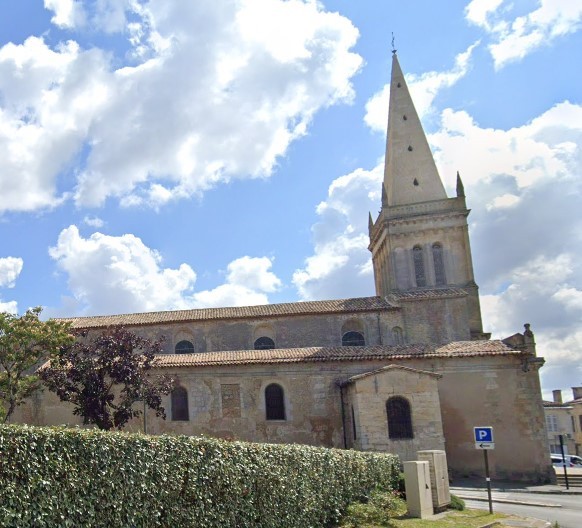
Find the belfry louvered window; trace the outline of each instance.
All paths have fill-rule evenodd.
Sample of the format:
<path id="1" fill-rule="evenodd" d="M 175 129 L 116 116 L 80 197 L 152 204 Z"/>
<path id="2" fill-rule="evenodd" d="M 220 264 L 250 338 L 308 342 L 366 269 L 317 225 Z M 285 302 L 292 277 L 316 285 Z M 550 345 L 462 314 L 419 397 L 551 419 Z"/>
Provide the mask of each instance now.
<path id="1" fill-rule="evenodd" d="M 446 285 L 446 279 L 443 258 L 443 249 L 441 244 L 435 243 L 432 247 L 432 253 L 434 266 L 435 278 L 435 283 L 437 286 Z"/>
<path id="2" fill-rule="evenodd" d="M 417 287 L 422 287 L 426 286 L 426 279 L 425 272 L 423 251 L 420 246 L 415 246 L 413 249 L 413 258 L 415 275 L 416 283 Z"/>
<path id="3" fill-rule="evenodd" d="M 173 390 L 171 394 L 171 416 L 173 421 L 189 421 L 188 396 L 187 390 L 184 387 L 177 386 Z"/>
<path id="4" fill-rule="evenodd" d="M 265 390 L 266 420 L 286 420 L 284 394 L 283 388 L 279 385 L 274 383 L 267 386 Z"/>
<path id="5" fill-rule="evenodd" d="M 394 344 L 397 345 L 401 345 L 404 343 L 403 336 L 403 332 L 401 327 L 395 326 L 392 330 Z"/>
<path id="6" fill-rule="evenodd" d="M 411 413 L 410 404 L 407 399 L 399 396 L 388 398 L 386 405 L 389 439 L 409 439 L 413 438 L 412 420 Z"/>

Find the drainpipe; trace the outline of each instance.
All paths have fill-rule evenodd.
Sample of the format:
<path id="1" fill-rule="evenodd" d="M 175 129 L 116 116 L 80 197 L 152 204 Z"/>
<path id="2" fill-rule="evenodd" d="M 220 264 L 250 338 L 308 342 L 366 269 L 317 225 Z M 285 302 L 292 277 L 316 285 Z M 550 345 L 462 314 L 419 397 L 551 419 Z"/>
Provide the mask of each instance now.
<path id="1" fill-rule="evenodd" d="M 344 395 L 344 389 L 343 384 L 338 380 L 336 383 L 340 390 L 340 401 L 341 409 L 342 427 L 343 437 L 344 449 L 347 449 L 347 445 L 346 426 L 345 422 L 346 418 L 345 416 Z"/>

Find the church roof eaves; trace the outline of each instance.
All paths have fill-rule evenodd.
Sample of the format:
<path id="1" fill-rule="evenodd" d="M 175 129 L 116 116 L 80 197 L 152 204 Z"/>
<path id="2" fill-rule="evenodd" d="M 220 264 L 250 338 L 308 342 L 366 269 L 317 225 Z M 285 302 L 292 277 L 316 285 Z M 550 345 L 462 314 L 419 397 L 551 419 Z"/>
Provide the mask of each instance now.
<path id="1" fill-rule="evenodd" d="M 353 376 L 341 383 L 342 386 L 348 385 L 362 379 L 379 374 L 390 371 L 395 370 L 399 370 L 407 372 L 419 374 L 426 375 L 439 379 L 443 377 L 442 375 L 434 372 L 397 365 L 392 364 L 378 369 Z"/>
<path id="2" fill-rule="evenodd" d="M 259 364 L 363 361 L 376 360 L 401 360 L 425 358 L 438 358 L 492 356 L 521 356 L 527 354 L 522 351 L 513 349 L 500 341 L 462 341 L 438 347 L 425 344 L 390 346 L 385 345 L 357 347 L 318 347 L 258 350 L 223 351 L 188 354 L 166 354 L 156 356 L 155 366 L 159 368 L 182 367 L 198 367 L 232 365 Z"/>
<path id="3" fill-rule="evenodd" d="M 397 291 L 391 292 L 390 296 L 394 298 L 397 302 L 418 300 L 423 299 L 450 298 L 466 296 L 468 294 L 464 289 L 455 287 L 451 287 L 447 288 L 434 288 L 418 289 L 407 291 Z"/>
<path id="4" fill-rule="evenodd" d="M 381 311 L 399 308 L 381 297 L 368 297 L 315 301 L 310 301 L 237 307 L 209 308 L 126 314 L 82 317 L 66 318 L 58 320 L 72 323 L 73 328 L 79 329 L 104 328 L 115 325 L 134 326 L 143 326 L 164 323 L 252 318 L 261 317 L 294 316 L 315 314 Z"/>

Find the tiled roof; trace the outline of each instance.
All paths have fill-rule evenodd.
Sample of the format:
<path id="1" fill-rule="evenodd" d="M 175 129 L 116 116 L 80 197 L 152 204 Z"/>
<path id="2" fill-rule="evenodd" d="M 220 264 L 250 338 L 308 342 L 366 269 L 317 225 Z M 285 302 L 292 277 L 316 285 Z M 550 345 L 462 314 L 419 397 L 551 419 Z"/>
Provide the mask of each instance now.
<path id="1" fill-rule="evenodd" d="M 74 328 L 103 328 L 114 325 L 137 326 L 164 323 L 233 319 L 298 315 L 333 313 L 378 311 L 397 308 L 382 297 L 364 297 L 334 300 L 312 301 L 252 306 L 196 309 L 156 312 L 98 316 L 58 319 L 62 321 L 71 322 Z"/>
<path id="2" fill-rule="evenodd" d="M 395 370 L 408 372 L 426 375 L 437 378 L 442 378 L 442 374 L 437 374 L 433 372 L 417 369 L 412 368 L 399 365 L 389 365 L 378 369 L 364 373 L 353 376 L 346 380 L 342 385 L 347 385 L 355 382 L 361 379 L 378 374 Z"/>
<path id="3" fill-rule="evenodd" d="M 500 340 L 473 340 L 469 341 L 455 341 L 439 347 L 436 350 L 441 354 L 455 356 L 460 354 L 465 355 L 486 355 L 503 353 L 507 351 L 514 351 L 515 349 Z"/>
<path id="4" fill-rule="evenodd" d="M 461 288 L 453 288 L 444 288 L 422 289 L 408 291 L 396 292 L 391 293 L 391 296 L 397 301 L 401 301 L 426 299 L 447 298 L 466 296 L 467 292 Z"/>
<path id="5" fill-rule="evenodd" d="M 566 403 L 560 403 L 551 401 L 547 401 L 545 400 L 541 403 L 543 403 L 543 407 L 550 408 L 571 408 L 571 406 Z"/>
<path id="6" fill-rule="evenodd" d="M 387 360 L 400 360 L 420 358 L 431 358 L 524 355 L 524 352 L 512 349 L 500 341 L 470 341 L 454 343 L 440 347 L 422 344 L 414 345 L 389 346 L 339 347 L 318 347 L 259 350 L 222 351 L 191 354 L 174 354 L 160 355 L 156 357 L 156 366 L 161 368 L 178 367 L 194 367 L 253 364 L 300 363 L 346 361 Z"/>

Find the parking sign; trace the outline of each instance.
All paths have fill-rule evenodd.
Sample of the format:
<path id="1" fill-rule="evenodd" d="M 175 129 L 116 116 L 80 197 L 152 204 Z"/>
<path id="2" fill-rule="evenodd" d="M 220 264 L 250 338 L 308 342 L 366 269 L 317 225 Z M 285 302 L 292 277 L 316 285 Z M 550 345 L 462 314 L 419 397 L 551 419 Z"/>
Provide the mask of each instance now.
<path id="1" fill-rule="evenodd" d="M 476 449 L 494 449 L 494 445 L 493 428 L 490 426 L 482 426 L 480 427 L 474 427 L 474 435 L 475 445 Z"/>

